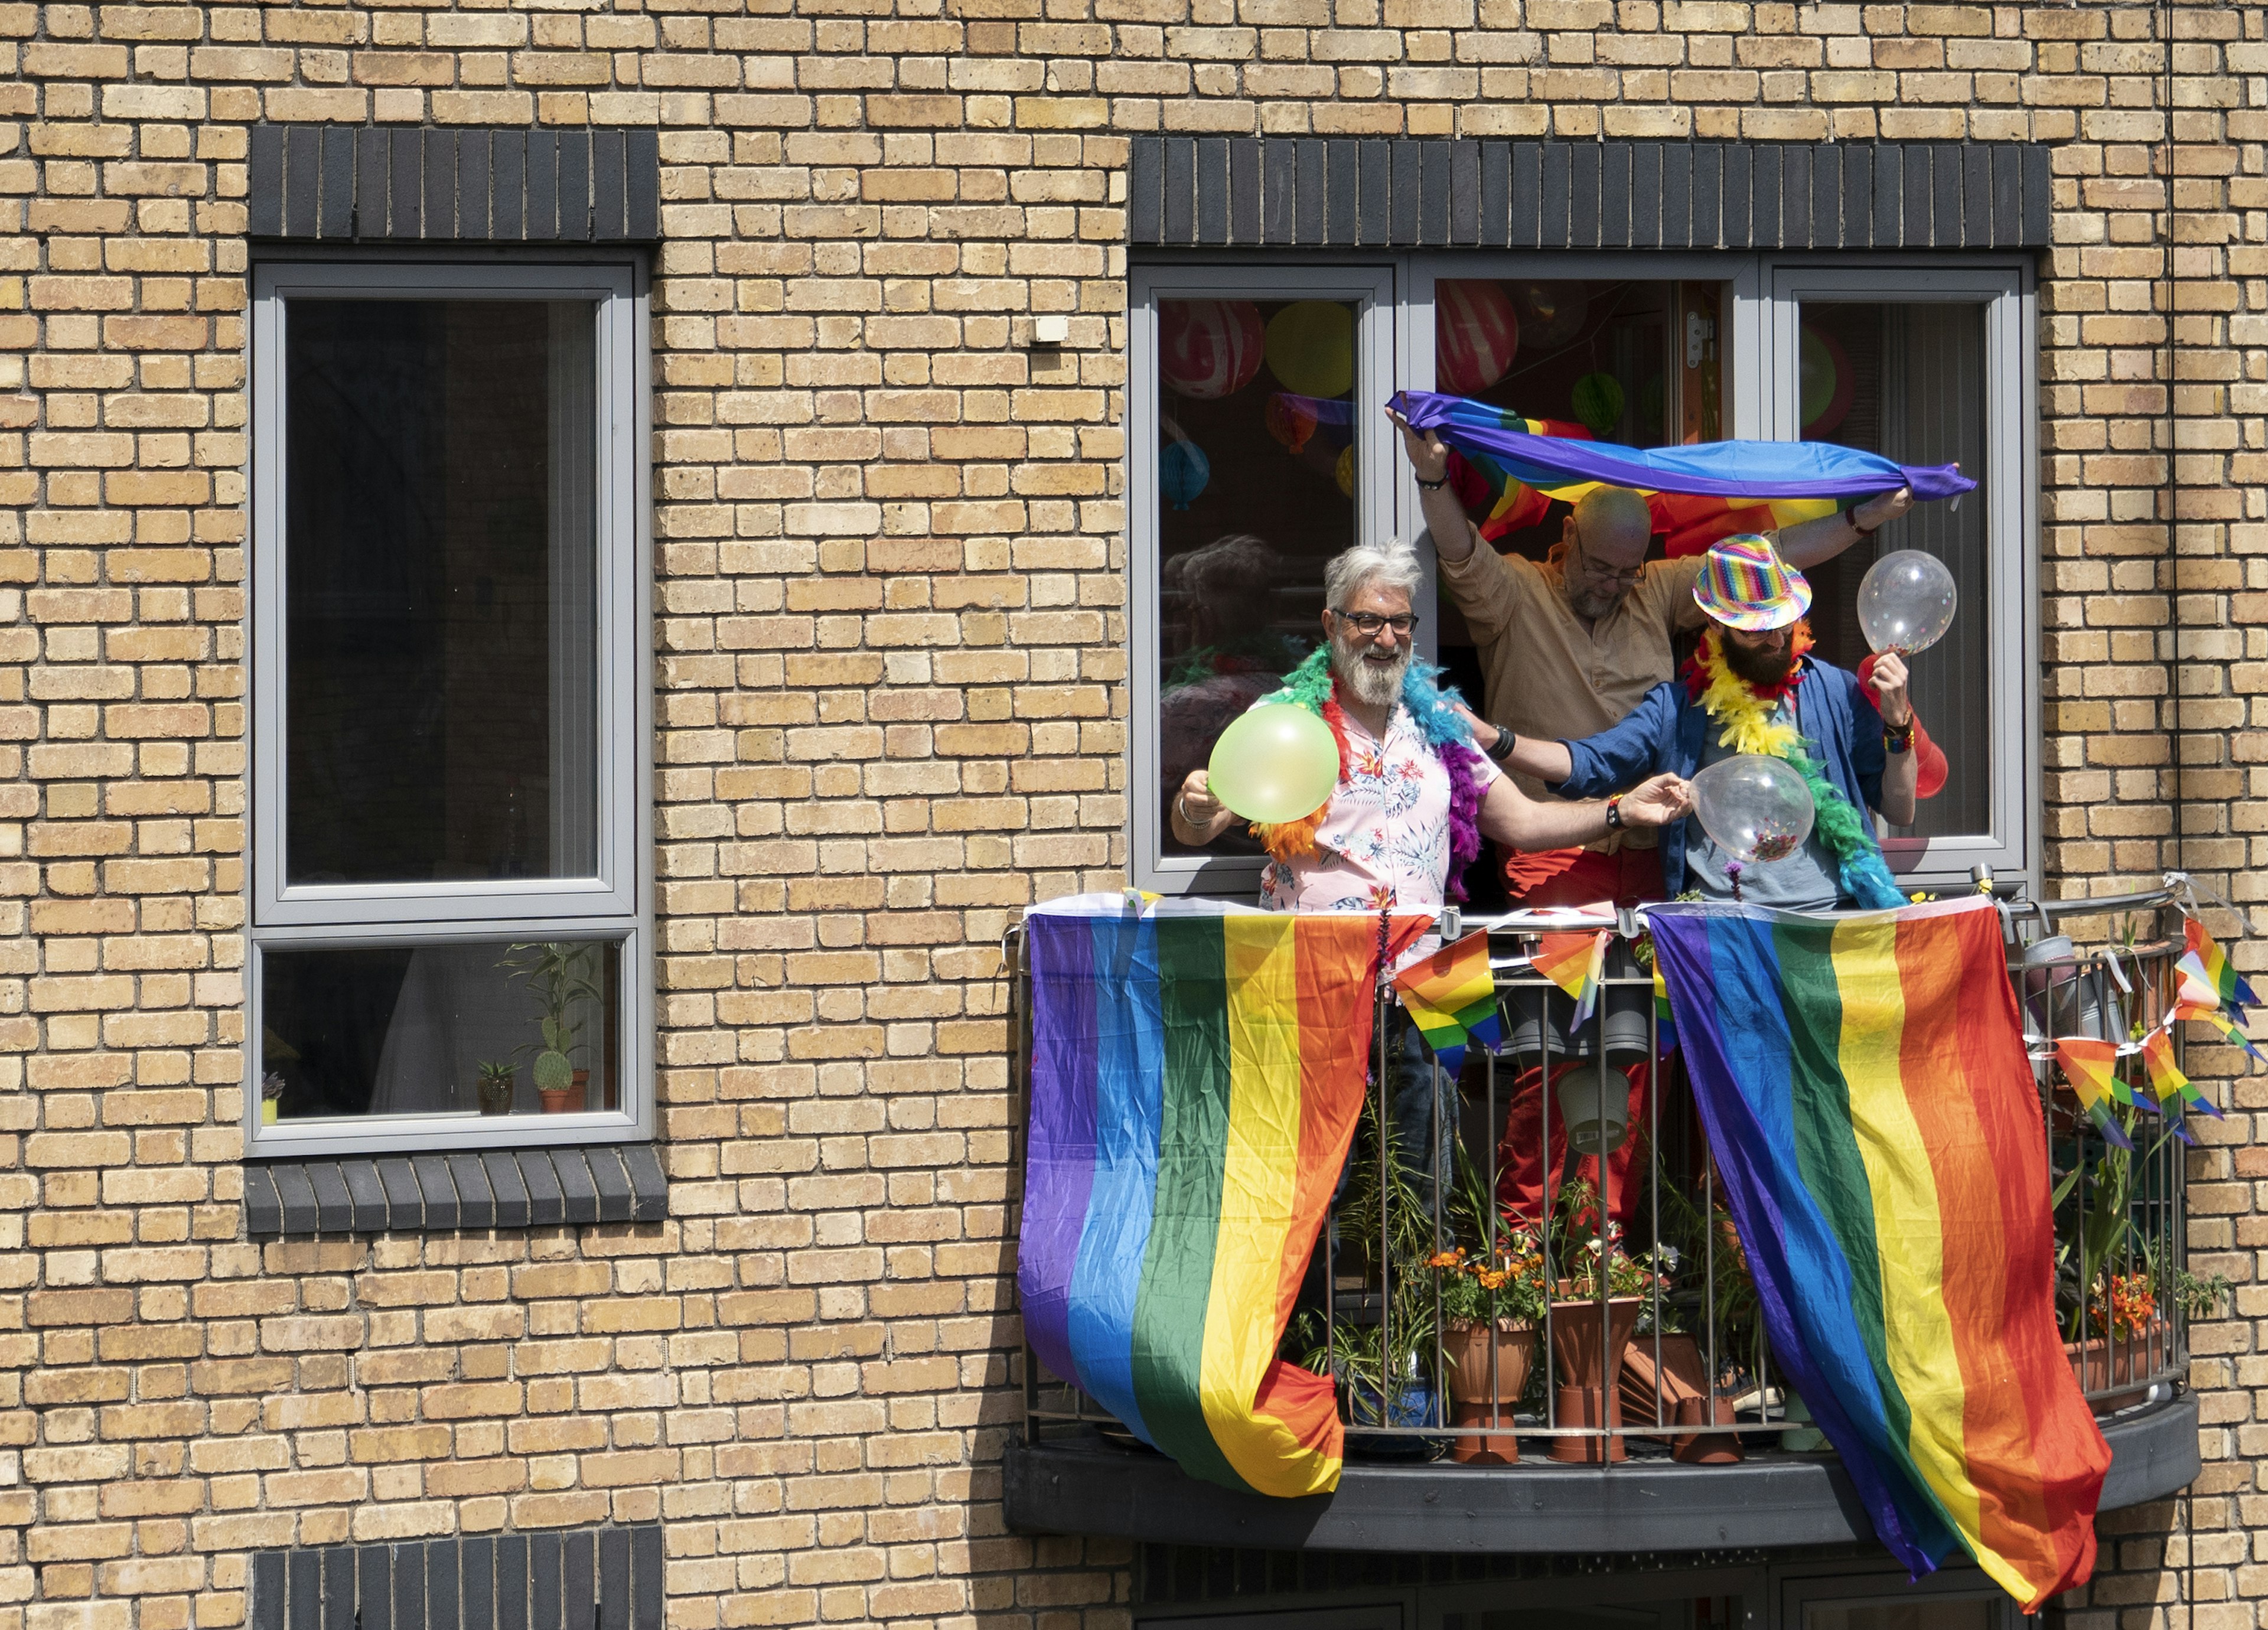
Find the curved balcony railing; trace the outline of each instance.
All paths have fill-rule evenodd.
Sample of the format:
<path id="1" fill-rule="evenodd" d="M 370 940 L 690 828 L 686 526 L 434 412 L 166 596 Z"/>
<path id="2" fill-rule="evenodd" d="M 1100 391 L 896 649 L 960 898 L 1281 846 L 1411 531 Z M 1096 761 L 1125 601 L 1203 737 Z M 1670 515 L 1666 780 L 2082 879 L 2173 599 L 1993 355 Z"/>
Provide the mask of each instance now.
<path id="1" fill-rule="evenodd" d="M 1282 1353 L 1335 1379 L 1351 1464 L 1453 1460 L 1484 1466 L 1541 1460 L 1609 1468 L 1667 1458 L 1706 1464 L 1797 1457 L 1824 1447 L 1774 1369 L 1734 1230 L 1675 1053 L 1666 1057 L 1634 920 L 1620 920 L 1600 1001 L 1580 1026 L 1565 995 L 1528 967 L 1533 917 L 1465 921 L 1488 929 L 1506 1042 L 1495 1053 L 1475 1049 L 1455 1082 L 1428 1064 L 1445 1124 L 1432 1162 L 1389 1130 L 1411 1119 L 1381 997 L 1369 1100 Z M 2184 1161 L 2167 1121 L 2136 1108 L 2111 1111 L 2132 1128 L 2132 1151 L 2117 1148 L 2059 1078 L 2048 1043 L 2072 1035 L 2123 1041 L 2156 1022 L 2170 1006 L 2182 942 L 2171 897 L 2162 890 L 2109 899 L 2001 904 L 2009 967 L 2034 1061 L 2053 1184 L 2058 1324 L 2082 1390 L 2100 1417 L 2173 1398 L 2183 1386 L 2190 1310 L 2209 1303 L 2217 1289 L 2189 1275 L 2184 1251 Z M 1131 1446 L 1133 1439 L 1075 1388 L 1047 1375 L 1026 1350 L 1026 1445 L 1080 1428 Z M 1457 1279 L 1478 1265 L 1513 1276 L 1479 1301 Z M 2141 1059 L 2120 1058 L 2120 1077 L 2147 1098 Z M 1019 956 L 1019 1014 L 1029 1014 L 1029 987 Z"/>

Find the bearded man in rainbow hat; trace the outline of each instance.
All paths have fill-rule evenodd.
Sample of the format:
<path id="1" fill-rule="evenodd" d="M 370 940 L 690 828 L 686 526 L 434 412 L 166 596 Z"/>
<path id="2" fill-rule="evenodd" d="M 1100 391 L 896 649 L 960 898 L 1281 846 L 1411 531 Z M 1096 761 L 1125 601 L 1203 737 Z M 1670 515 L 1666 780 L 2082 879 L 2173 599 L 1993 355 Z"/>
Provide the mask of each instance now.
<path id="1" fill-rule="evenodd" d="M 1741 897 L 1750 904 L 1800 911 L 1897 906 L 1907 899 L 1885 865 L 1867 811 L 1899 826 L 1913 822 L 1918 777 L 1907 668 L 1896 653 L 1878 657 L 1867 679 L 1811 659 L 1802 620 L 1811 599 L 1809 586 L 1761 536 L 1741 535 L 1712 548 L 1691 593 L 1711 623 L 1683 674 L 1653 688 L 1623 721 L 1590 737 L 1571 741 L 1517 741 L 1510 763 L 1563 798 L 1589 799 L 1666 772 L 1687 778 L 1719 759 L 1747 751 L 1782 758 L 1802 775 L 1815 801 L 1815 824 L 1805 846 L 1784 858 L 1728 873 L 1727 858 L 1690 816 L 1662 829 L 1660 845 L 1665 886 L 1714 898 Z"/>

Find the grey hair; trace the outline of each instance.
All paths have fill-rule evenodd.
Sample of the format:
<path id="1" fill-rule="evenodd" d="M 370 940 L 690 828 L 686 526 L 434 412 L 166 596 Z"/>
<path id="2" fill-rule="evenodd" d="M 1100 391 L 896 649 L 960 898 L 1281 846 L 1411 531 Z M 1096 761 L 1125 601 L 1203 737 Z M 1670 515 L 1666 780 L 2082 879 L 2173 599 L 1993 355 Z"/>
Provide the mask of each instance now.
<path id="1" fill-rule="evenodd" d="M 1403 590 L 1414 597 L 1425 579 L 1424 567 L 1410 546 L 1398 542 L 1383 546 L 1356 545 L 1330 558 L 1324 574 L 1325 605 L 1334 611 L 1343 609 L 1359 590 L 1372 582 Z"/>

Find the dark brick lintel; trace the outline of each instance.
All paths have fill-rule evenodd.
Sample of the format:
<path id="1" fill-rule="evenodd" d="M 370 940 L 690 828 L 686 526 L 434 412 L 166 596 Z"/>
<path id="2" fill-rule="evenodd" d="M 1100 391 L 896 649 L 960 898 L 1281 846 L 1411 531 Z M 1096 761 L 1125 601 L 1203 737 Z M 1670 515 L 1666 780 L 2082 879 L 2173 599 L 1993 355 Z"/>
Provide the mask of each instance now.
<path id="1" fill-rule="evenodd" d="M 247 1162 L 245 1172 L 247 1227 L 250 1237 L 554 1226 L 563 1224 L 657 1221 L 667 1216 L 667 1186 L 654 1145 L 630 1145 Z"/>

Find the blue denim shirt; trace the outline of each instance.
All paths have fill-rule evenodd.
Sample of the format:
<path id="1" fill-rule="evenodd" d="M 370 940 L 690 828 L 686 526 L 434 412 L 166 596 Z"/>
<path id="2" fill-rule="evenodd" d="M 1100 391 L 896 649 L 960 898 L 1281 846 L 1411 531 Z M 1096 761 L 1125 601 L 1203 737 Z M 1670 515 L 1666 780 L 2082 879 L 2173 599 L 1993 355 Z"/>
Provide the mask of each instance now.
<path id="1" fill-rule="evenodd" d="M 1565 742 L 1572 761 L 1569 777 L 1546 789 L 1566 799 L 1594 798 L 1630 788 L 1654 775 L 1668 772 L 1689 778 L 1699 766 L 1708 716 L 1698 704 L 1690 700 L 1683 680 L 1671 679 L 1655 686 L 1622 721 L 1587 739 Z M 1857 808 L 1877 809 L 1885 759 L 1881 716 L 1854 674 L 1801 657 L 1805 734 L 1827 777 Z M 1686 888 L 1686 825 L 1690 816 L 1661 830 L 1660 850 L 1665 889 L 1673 896 Z"/>

